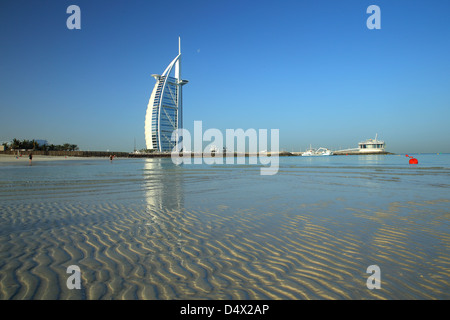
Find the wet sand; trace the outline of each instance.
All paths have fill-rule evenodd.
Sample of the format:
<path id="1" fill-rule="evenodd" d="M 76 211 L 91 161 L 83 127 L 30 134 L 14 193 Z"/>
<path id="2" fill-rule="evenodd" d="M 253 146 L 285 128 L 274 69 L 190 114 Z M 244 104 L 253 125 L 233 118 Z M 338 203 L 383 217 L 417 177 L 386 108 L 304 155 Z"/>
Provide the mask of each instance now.
<path id="1" fill-rule="evenodd" d="M 99 167 L 94 161 L 83 170 L 91 169 L 100 174 L 76 180 L 64 179 L 33 180 L 30 174 L 13 186 L 4 181 L 0 185 L 2 192 L 0 208 L 0 299 L 290 299 L 450 299 L 450 217 L 448 197 L 412 200 L 405 197 L 384 201 L 378 205 L 364 206 L 339 193 L 323 195 L 329 187 L 309 183 L 308 188 L 320 188 L 321 199 L 314 199 L 309 193 L 306 200 L 290 185 L 298 181 L 292 178 L 301 170 L 280 169 L 278 192 L 259 184 L 258 190 L 245 194 L 246 184 L 261 183 L 265 178 L 251 174 L 259 170 L 221 167 L 215 169 L 175 168 L 160 161 L 145 162 L 144 168 L 136 161 L 132 170 L 119 171 L 127 160 L 116 164 Z M 68 290 L 66 268 L 71 265 L 80 266 L 82 285 L 81 290 Z M 381 290 L 368 290 L 366 268 L 377 264 L 381 270 Z M 398 185 L 396 179 L 379 182 L 383 187 Z M 238 191 L 223 193 L 234 185 Z M 303 185 L 309 180 L 303 174 Z"/>
<path id="2" fill-rule="evenodd" d="M 83 204 L 62 206 L 49 203 L 45 205 L 10 206 L 1 220 L 1 225 L 8 225 L 8 232 L 3 232 L 0 238 L 1 266 L 0 299 L 392 299 L 448 299 L 450 261 L 448 252 L 450 237 L 446 232 L 437 232 L 431 227 L 406 219 L 393 218 L 388 222 L 369 223 L 365 228 L 367 238 L 352 231 L 357 226 L 350 224 L 343 228 L 329 219 L 317 218 L 313 210 L 288 217 L 291 210 L 286 210 L 276 230 L 266 228 L 268 217 L 260 218 L 257 210 L 248 209 L 232 215 L 224 208 L 217 208 L 213 211 L 173 211 L 150 208 L 126 207 L 105 204 L 88 206 Z M 384 215 L 393 215 L 397 209 L 402 207 L 420 211 L 424 203 L 404 204 L 393 204 L 394 211 L 377 212 L 348 209 L 361 219 L 370 222 Z M 367 278 L 366 267 L 373 264 L 379 265 L 382 271 L 382 290 L 367 290 L 365 283 Z M 66 270 L 69 265 L 79 265 L 82 276 L 82 290 L 69 290 L 65 282 L 68 277 Z M 444 245 L 431 248 L 418 244 L 411 249 L 411 240 L 418 241 L 417 232 L 426 238 L 436 238 Z M 434 204 L 442 209 L 450 203 L 444 202 Z M 317 211 L 326 204 L 317 204 Z M 46 212 L 45 217 L 38 212 Z"/>

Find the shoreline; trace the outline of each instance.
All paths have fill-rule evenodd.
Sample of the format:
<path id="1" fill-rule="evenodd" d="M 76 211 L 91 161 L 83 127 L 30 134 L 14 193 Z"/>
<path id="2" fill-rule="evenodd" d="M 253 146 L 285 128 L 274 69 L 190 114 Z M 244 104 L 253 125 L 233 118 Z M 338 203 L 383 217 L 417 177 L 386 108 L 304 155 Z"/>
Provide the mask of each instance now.
<path id="1" fill-rule="evenodd" d="M 84 159 L 109 159 L 110 155 L 114 155 L 115 159 L 120 158 L 168 158 L 173 155 L 170 153 L 161 153 L 157 152 L 151 153 L 137 153 L 117 152 L 95 151 L 21 151 L 18 157 L 16 151 L 0 151 L 0 162 L 30 161 L 28 157 L 31 152 L 33 155 L 33 161 L 79 160 Z M 269 157 L 277 155 L 281 157 L 291 156 L 296 157 L 300 156 L 301 158 L 303 152 L 290 152 L 282 151 L 275 154 L 269 152 L 261 154 L 259 153 L 239 153 L 235 152 L 230 155 L 217 153 L 217 154 L 190 153 L 186 154 L 180 153 L 179 157 L 190 157 L 194 158 L 199 157 L 255 157 L 265 156 Z M 386 152 L 363 153 L 353 152 L 349 152 L 347 153 L 336 153 L 330 156 L 366 155 L 395 155 L 394 153 Z"/>
<path id="2" fill-rule="evenodd" d="M 76 160 L 80 160 L 87 159 L 87 157 L 71 156 L 54 156 L 38 155 L 34 155 L 33 153 L 33 157 L 32 162 L 39 161 L 51 161 Z M 29 162 L 28 154 L 24 154 L 20 157 L 18 157 L 14 155 L 10 155 L 0 154 L 0 163 L 28 162 Z M 105 157 L 89 157 L 89 159 L 97 160 L 105 160 Z"/>

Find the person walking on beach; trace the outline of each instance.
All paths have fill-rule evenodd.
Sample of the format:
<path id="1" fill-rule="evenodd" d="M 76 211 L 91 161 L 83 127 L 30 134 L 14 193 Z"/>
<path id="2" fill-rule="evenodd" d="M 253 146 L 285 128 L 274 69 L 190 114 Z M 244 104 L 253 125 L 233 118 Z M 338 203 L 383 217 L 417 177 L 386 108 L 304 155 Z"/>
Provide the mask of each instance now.
<path id="1" fill-rule="evenodd" d="M 31 152 L 29 155 L 29 164 L 32 165 L 32 158 L 33 156 Z"/>

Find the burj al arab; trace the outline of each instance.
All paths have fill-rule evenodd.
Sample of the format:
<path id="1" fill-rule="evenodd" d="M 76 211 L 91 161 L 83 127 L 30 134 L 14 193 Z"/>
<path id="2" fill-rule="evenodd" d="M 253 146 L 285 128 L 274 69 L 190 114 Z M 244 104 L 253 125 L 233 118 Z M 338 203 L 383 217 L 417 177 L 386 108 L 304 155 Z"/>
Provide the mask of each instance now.
<path id="1" fill-rule="evenodd" d="M 184 128 L 183 127 L 182 87 L 189 81 L 181 79 L 181 41 L 179 37 L 179 50 L 178 54 L 167 67 L 161 75 L 157 74 L 151 75 L 157 80 L 150 97 L 146 112 L 145 121 L 145 131 L 146 149 L 155 150 L 160 152 L 171 151 L 177 143 L 176 139 L 172 141 L 172 134 L 175 130 Z M 177 137 L 178 140 L 182 137 Z"/>

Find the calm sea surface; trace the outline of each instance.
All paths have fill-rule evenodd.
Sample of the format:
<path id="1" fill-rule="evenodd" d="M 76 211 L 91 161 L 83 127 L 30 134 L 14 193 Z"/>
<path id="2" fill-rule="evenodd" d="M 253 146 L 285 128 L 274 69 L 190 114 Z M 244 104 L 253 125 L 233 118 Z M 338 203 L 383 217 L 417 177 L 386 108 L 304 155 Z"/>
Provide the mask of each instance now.
<path id="1" fill-rule="evenodd" d="M 144 159 L 36 161 L 30 166 L 24 162 L 0 162 L 0 299 L 450 299 L 450 154 L 423 154 L 417 156 L 419 165 L 409 165 L 407 157 L 394 155 L 311 157 L 281 157 L 279 172 L 271 176 L 261 176 L 259 165 L 174 165 L 170 159 Z M 69 289 L 66 284 L 68 277 L 67 266 L 77 265 L 81 272 L 81 289 Z M 374 264 L 380 268 L 380 289 L 368 289 L 366 282 L 371 275 L 366 269 Z"/>

